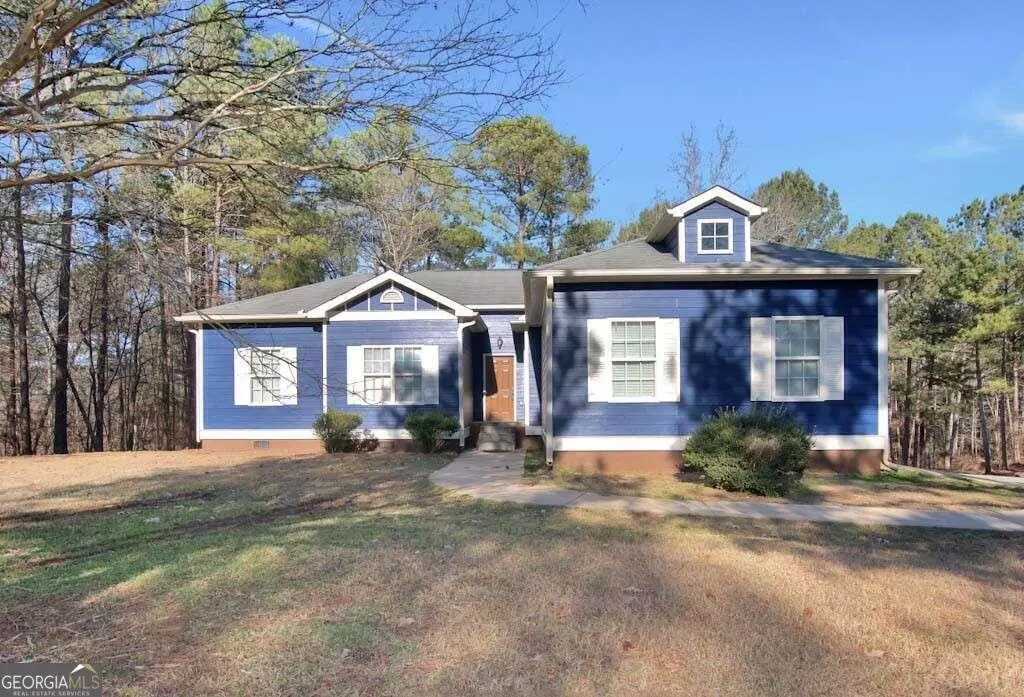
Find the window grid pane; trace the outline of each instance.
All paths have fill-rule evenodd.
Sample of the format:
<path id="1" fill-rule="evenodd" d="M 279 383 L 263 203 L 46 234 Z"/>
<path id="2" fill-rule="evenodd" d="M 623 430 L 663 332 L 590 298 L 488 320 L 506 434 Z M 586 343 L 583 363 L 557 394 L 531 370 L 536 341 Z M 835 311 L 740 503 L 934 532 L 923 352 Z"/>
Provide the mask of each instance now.
<path id="1" fill-rule="evenodd" d="M 703 222 L 700 224 L 699 241 L 701 251 L 728 251 L 729 247 L 729 226 L 727 222 Z"/>
<path id="2" fill-rule="evenodd" d="M 364 347 L 364 399 L 370 404 L 407 403 L 421 403 L 423 399 L 423 372 L 421 347 Z"/>
<path id="3" fill-rule="evenodd" d="M 814 398 L 819 396 L 820 384 L 820 321 L 817 317 L 807 319 L 775 319 L 775 395 L 781 398 Z"/>
<path id="4" fill-rule="evenodd" d="M 655 375 L 656 351 L 656 323 L 652 321 L 612 321 L 612 396 L 616 398 L 653 398 L 656 393 Z"/>
<path id="5" fill-rule="evenodd" d="M 250 353 L 250 404 L 274 404 L 280 401 L 281 385 L 281 369 L 279 351 L 271 349 L 253 349 Z"/>

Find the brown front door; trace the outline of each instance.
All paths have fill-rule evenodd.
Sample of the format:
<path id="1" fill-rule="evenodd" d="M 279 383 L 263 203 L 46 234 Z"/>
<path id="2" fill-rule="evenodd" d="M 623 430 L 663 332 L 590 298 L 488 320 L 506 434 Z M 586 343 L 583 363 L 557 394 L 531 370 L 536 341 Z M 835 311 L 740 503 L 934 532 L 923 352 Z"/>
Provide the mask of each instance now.
<path id="1" fill-rule="evenodd" d="M 514 356 L 492 356 L 488 355 L 485 362 L 484 391 L 484 421 L 515 422 L 514 401 L 515 384 L 514 375 Z"/>

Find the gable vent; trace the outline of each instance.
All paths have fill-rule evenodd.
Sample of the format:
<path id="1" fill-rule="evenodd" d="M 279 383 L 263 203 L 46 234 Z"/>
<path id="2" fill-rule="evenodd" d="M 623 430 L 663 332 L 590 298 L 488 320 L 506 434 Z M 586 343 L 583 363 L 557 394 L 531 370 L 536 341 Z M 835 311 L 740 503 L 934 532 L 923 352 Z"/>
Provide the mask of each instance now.
<path id="1" fill-rule="evenodd" d="M 383 292 L 379 301 L 383 304 L 400 304 L 404 302 L 404 296 L 400 291 L 394 288 L 390 288 Z"/>

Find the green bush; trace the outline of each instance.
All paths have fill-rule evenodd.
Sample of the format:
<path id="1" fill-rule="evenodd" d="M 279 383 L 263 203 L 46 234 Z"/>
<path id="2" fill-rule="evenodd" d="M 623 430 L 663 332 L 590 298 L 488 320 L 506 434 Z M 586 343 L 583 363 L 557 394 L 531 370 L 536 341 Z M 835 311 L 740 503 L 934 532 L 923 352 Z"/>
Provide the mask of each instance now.
<path id="1" fill-rule="evenodd" d="M 416 413 L 406 417 L 405 428 L 411 433 L 423 452 L 434 452 L 440 449 L 444 442 L 444 436 L 456 430 L 459 425 L 457 420 L 447 415 L 441 411 L 436 410 L 426 412 Z"/>
<path id="2" fill-rule="evenodd" d="M 712 486 L 729 490 L 743 491 L 768 496 L 784 495 L 801 478 L 809 460 L 811 441 L 805 429 L 788 410 L 778 408 L 756 407 L 746 414 L 735 410 L 723 410 L 704 422 L 687 441 L 684 458 L 685 467 L 703 472 Z"/>
<path id="3" fill-rule="evenodd" d="M 322 442 L 327 452 L 332 453 L 342 452 L 352 447 L 355 442 L 352 433 L 362 424 L 363 418 L 359 414 L 334 410 L 329 410 L 317 417 L 313 425 L 315 432 Z"/>

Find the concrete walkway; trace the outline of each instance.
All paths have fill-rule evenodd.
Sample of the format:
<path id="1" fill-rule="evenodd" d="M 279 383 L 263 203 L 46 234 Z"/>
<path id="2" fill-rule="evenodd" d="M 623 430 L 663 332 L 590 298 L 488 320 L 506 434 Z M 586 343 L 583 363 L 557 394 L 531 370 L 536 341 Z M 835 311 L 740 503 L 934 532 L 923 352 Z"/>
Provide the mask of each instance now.
<path id="1" fill-rule="evenodd" d="M 1002 511 L 987 509 L 976 512 L 910 508 L 746 502 L 720 502 L 678 501 L 627 496 L 609 496 L 545 485 L 531 485 L 522 477 L 524 456 L 521 452 L 487 453 L 469 451 L 459 456 L 447 466 L 433 473 L 429 479 L 438 486 L 485 500 L 543 506 L 623 511 L 643 514 L 765 519 L 869 525 L 932 527 L 1024 533 L 1024 510 Z"/>

